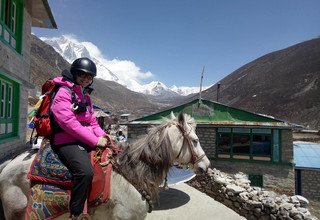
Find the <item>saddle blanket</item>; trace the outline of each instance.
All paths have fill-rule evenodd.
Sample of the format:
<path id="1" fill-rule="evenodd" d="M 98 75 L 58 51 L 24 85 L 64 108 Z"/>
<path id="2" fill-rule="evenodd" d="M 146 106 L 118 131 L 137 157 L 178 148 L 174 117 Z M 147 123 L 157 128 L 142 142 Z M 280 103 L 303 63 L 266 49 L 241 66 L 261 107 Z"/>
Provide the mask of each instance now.
<path id="1" fill-rule="evenodd" d="M 43 139 L 42 143 L 30 168 L 30 170 L 27 176 L 31 181 L 35 181 L 39 182 L 50 183 L 65 186 L 72 186 L 71 179 L 71 174 L 58 157 L 52 150 L 49 139 Z"/>
<path id="2" fill-rule="evenodd" d="M 27 208 L 26 213 L 26 219 L 31 220 L 50 220 L 55 218 L 67 212 L 68 212 L 68 208 L 70 197 L 70 190 L 60 187 L 54 185 L 46 184 L 33 184 L 29 190 L 29 199 Z"/>
<path id="3" fill-rule="evenodd" d="M 27 175 L 31 182 L 29 192 L 29 196 L 26 215 L 26 220 L 51 220 L 67 212 L 68 212 L 68 204 L 70 199 L 72 182 L 71 181 L 71 174 L 58 157 L 52 150 L 49 139 L 43 139 L 43 140 L 31 166 L 28 175 Z M 89 205 L 96 206 L 110 198 L 110 181 L 112 168 L 112 164 L 108 162 L 108 157 L 113 153 L 111 149 L 107 148 L 91 152 L 91 160 L 94 170 L 94 174 L 92 182 L 92 189 L 88 198 Z M 107 166 L 102 167 L 99 163 L 103 163 Z"/>

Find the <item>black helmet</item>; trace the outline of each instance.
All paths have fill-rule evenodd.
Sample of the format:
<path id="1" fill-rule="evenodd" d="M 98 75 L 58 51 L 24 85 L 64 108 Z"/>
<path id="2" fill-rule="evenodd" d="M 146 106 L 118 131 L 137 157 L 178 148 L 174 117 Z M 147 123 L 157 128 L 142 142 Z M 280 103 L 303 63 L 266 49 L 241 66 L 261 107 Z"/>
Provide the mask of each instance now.
<path id="1" fill-rule="evenodd" d="M 97 71 L 96 66 L 94 62 L 88 58 L 84 57 L 85 58 L 79 58 L 74 61 L 71 66 L 70 71 L 73 74 L 71 75 L 75 75 L 78 71 L 81 71 L 89 74 L 94 77 L 96 76 Z"/>

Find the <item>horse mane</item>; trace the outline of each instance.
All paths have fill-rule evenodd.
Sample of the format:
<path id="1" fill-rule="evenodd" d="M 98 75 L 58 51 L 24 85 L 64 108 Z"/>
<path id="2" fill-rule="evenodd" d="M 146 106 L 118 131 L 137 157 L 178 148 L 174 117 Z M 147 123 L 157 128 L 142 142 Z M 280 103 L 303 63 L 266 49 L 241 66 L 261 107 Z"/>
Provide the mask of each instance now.
<path id="1" fill-rule="evenodd" d="M 159 190 L 159 185 L 161 184 L 169 170 L 172 166 L 175 159 L 173 153 L 171 144 L 168 137 L 168 128 L 179 123 L 182 127 L 185 124 L 180 122 L 180 115 L 179 118 L 170 119 L 166 119 L 163 124 L 149 128 L 147 134 L 141 137 L 134 142 L 126 147 L 123 152 L 117 156 L 118 172 L 123 176 L 140 191 L 146 191 L 150 197 L 152 202 L 155 202 L 157 198 Z M 183 120 L 194 127 L 195 125 L 193 118 L 185 114 Z"/>

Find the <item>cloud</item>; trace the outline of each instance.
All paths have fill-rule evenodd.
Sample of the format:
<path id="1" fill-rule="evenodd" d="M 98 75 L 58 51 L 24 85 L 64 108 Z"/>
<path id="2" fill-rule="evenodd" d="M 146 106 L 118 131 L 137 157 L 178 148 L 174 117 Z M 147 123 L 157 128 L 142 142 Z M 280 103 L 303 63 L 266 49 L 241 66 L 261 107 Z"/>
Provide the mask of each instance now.
<path id="1" fill-rule="evenodd" d="M 129 60 L 113 59 L 108 59 L 98 47 L 94 43 L 87 41 L 81 41 L 74 35 L 63 35 L 59 37 L 45 38 L 40 38 L 44 41 L 52 45 L 64 58 L 70 62 L 76 58 L 83 56 L 88 56 L 96 62 L 98 71 L 97 76 L 106 80 L 113 80 L 129 88 L 134 90 L 134 87 L 139 86 L 141 82 L 147 79 L 154 78 L 154 75 L 149 71 L 144 71 L 137 65 L 133 61 Z M 66 48 L 72 47 L 72 52 L 66 50 Z M 84 53 L 87 51 L 89 53 Z"/>
<path id="2" fill-rule="evenodd" d="M 81 42 L 81 44 L 83 44 L 88 50 L 93 57 L 99 57 L 103 58 L 103 56 L 101 52 L 97 46 L 90 42 Z"/>

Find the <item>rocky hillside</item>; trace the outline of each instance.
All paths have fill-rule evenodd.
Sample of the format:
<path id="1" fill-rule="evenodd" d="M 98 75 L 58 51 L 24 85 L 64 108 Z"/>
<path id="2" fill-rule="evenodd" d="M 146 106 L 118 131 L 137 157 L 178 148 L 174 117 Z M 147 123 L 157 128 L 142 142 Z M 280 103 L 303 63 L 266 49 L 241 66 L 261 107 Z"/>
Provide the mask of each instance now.
<path id="1" fill-rule="evenodd" d="M 168 104 L 162 104 L 155 102 L 148 96 L 132 91 L 117 83 L 112 81 L 107 81 L 100 79 L 95 79 L 93 86 L 94 90 L 92 97 L 94 103 L 102 107 L 107 109 L 114 114 L 131 113 L 133 118 L 152 113 L 168 106 Z M 49 78 L 60 75 L 62 70 L 70 68 L 70 64 L 66 61 L 50 46 L 39 39 L 35 36 L 32 36 L 30 78 L 30 82 L 35 85 L 34 91 L 31 91 L 31 96 L 35 96 L 41 89 L 41 85 Z"/>
<path id="2" fill-rule="evenodd" d="M 241 67 L 220 81 L 219 98 L 218 102 L 242 109 L 254 112 L 273 116 L 277 118 L 309 127 L 315 129 L 320 129 L 320 38 L 317 38 L 263 56 Z M 217 84 L 203 92 L 202 97 L 206 99 L 216 101 L 217 99 Z M 188 99 L 192 99 L 198 96 L 192 96 Z"/>

